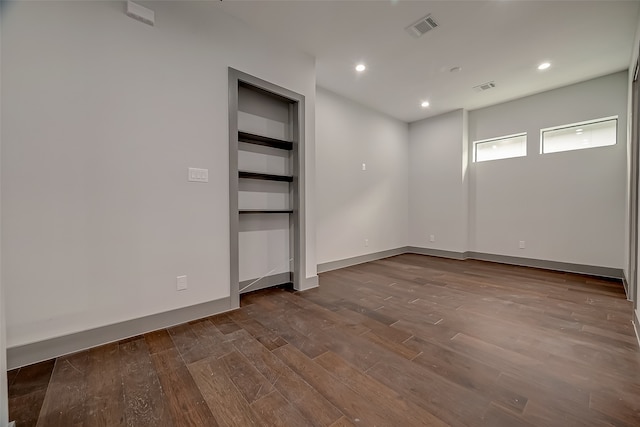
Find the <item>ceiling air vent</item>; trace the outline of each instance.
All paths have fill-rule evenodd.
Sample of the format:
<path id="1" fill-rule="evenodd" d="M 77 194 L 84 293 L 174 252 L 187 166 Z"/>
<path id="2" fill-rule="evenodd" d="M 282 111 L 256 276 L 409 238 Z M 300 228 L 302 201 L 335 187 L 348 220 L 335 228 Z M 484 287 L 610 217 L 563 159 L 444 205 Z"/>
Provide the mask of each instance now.
<path id="1" fill-rule="evenodd" d="M 434 28 L 438 27 L 437 23 L 431 15 L 429 14 L 411 25 L 404 29 L 411 35 L 416 38 L 420 37 Z"/>
<path id="2" fill-rule="evenodd" d="M 484 83 L 474 87 L 473 88 L 476 92 L 480 92 L 488 90 L 496 87 L 496 86 L 495 82 L 491 81 L 491 82 Z"/>

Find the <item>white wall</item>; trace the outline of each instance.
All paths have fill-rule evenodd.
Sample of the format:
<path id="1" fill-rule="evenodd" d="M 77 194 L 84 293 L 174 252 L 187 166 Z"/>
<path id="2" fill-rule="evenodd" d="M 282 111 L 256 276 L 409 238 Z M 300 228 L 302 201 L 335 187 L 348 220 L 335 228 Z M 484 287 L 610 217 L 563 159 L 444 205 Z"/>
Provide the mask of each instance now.
<path id="1" fill-rule="evenodd" d="M 122 2 L 47 2 L 15 2 L 3 8 L 2 46 L 3 110 L 2 146 L 2 276 L 7 298 L 7 345 L 11 347 L 229 296 L 228 139 L 228 65 L 306 96 L 307 212 L 314 211 L 315 74 L 313 57 L 285 49 L 220 11 L 216 2 L 149 2 L 156 13 L 156 27 L 149 27 L 124 15 Z M 315 248 L 313 216 L 307 216 L 307 277 L 315 276 Z M 187 167 L 209 168 L 209 184 L 187 183 Z M 188 274 L 189 290 L 176 293 L 176 275 Z"/>
<path id="2" fill-rule="evenodd" d="M 4 285 L 2 281 L 2 267 L 1 246 L 0 249 L 0 426 L 8 425 L 8 393 L 7 374 L 6 351 L 6 327 L 5 304 L 5 298 Z M 0 70 L 2 70 L 2 48 L 2 18 L 0 15 Z M 1 158 L 2 146 L 1 142 L 2 138 L 2 119 L 1 108 L 2 106 L 0 102 L 0 160 Z M 0 207 L 1 205 L 1 174 L 0 172 Z M 0 211 L 0 236 L 2 235 L 1 230 L 1 208 Z M 2 93 L 1 86 L 2 79 L 0 76 L 0 93 Z"/>
<path id="3" fill-rule="evenodd" d="M 411 123 L 409 129 L 409 151 L 410 155 L 409 178 L 409 246 L 457 252 L 467 251 L 468 227 L 468 191 L 466 121 L 466 113 L 462 109 L 441 115 Z M 432 234 L 435 240 L 429 241 Z"/>
<path id="4" fill-rule="evenodd" d="M 505 103 L 469 112 L 469 137 L 471 141 L 524 132 L 528 133 L 528 157 L 499 160 L 472 164 L 470 189 L 471 211 L 470 250 L 485 253 L 617 268 L 624 267 L 625 240 L 626 136 L 626 107 L 627 75 L 626 71 Z M 614 146 L 540 155 L 539 129 L 615 115 L 619 116 L 618 143 Z M 519 249 L 518 244 L 523 239 L 526 243 L 526 249 Z"/>
<path id="5" fill-rule="evenodd" d="M 5 304 L 5 299 L 4 286 L 2 280 L 2 267 L 1 246 L 0 248 L 0 426 L 4 426 L 8 424 L 8 392 L 7 375 L 6 352 L 6 327 Z M 0 71 L 2 68 L 2 55 L 1 50 L 2 42 L 2 18 L 0 15 Z M 2 146 L 1 142 L 2 132 L 2 125 L 1 102 L 0 104 L 0 160 L 1 158 Z M 1 205 L 1 174 L 0 172 L 0 207 Z M 2 235 L 1 230 L 1 208 L 0 211 L 0 236 Z M 2 79 L 0 76 L 0 93 L 2 93 L 1 86 Z"/>
<path id="6" fill-rule="evenodd" d="M 316 149 L 317 173 L 317 263 L 334 261 L 405 246 L 407 233 L 406 225 L 408 200 L 407 183 L 408 156 L 407 145 L 408 128 L 407 124 L 361 106 L 322 88 L 318 88 L 316 96 L 317 126 Z M 362 171 L 362 163 L 366 163 L 366 170 Z M 369 243 L 365 247 L 365 238 Z"/>
<path id="7" fill-rule="evenodd" d="M 631 213 L 630 204 L 632 199 L 630 194 L 631 186 L 631 148 L 633 105 L 633 81 L 636 64 L 638 60 L 640 45 L 640 17 L 639 19 L 636 30 L 631 58 L 630 60 L 628 74 L 628 87 L 627 92 L 628 96 L 627 103 L 628 107 L 627 116 L 628 120 L 627 127 L 627 152 L 628 156 L 627 167 L 627 200 L 625 222 L 625 247 L 628 249 L 625 252 L 625 277 L 629 278 L 630 274 L 629 267 L 629 247 L 631 236 L 630 224 L 629 224 Z M 640 310 L 638 302 L 638 288 L 637 271 L 636 274 L 636 283 L 629 283 L 629 296 L 634 302 L 634 307 L 636 311 L 636 317 L 640 318 Z M 640 251 L 636 256 L 637 265 L 640 266 Z M 636 225 L 636 233 L 640 236 L 640 227 Z M 638 203 L 637 207 L 640 208 L 640 197 L 637 197 L 636 202 Z"/>

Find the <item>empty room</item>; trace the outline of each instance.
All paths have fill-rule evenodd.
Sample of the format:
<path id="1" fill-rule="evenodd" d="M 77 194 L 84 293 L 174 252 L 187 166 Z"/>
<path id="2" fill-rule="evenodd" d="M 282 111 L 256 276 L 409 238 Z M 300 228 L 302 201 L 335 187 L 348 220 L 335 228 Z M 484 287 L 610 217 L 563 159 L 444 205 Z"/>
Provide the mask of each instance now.
<path id="1" fill-rule="evenodd" d="M 244 1 L 100 1 L 0 1 L 0 427 L 144 426 L 509 426 L 640 426 L 640 352 L 638 294 L 640 78 L 640 1 L 542 1 L 512 0 L 434 1 Z"/>

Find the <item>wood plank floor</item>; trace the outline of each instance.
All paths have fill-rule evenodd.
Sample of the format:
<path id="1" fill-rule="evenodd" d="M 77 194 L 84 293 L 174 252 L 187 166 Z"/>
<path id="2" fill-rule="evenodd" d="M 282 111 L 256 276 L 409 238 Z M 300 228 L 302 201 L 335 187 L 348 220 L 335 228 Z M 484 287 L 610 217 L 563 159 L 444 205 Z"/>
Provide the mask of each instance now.
<path id="1" fill-rule="evenodd" d="M 407 254 L 322 274 L 319 289 L 298 293 L 276 288 L 243 296 L 241 309 L 9 372 L 10 415 L 19 426 L 413 426 L 640 426 L 640 354 L 631 321 L 632 309 L 619 282 L 582 276 L 474 261 L 457 261 Z"/>

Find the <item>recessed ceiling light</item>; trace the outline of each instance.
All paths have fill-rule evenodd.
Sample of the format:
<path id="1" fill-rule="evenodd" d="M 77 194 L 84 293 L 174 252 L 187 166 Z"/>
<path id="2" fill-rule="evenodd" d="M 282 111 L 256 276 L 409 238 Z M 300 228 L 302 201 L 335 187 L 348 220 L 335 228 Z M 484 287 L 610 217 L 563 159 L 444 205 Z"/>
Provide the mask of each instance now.
<path id="1" fill-rule="evenodd" d="M 425 108 L 429 106 L 430 105 L 428 101 L 424 101 L 421 103 L 421 107 Z"/>
<path id="2" fill-rule="evenodd" d="M 545 70 L 547 69 L 552 65 L 548 62 L 543 62 L 545 63 L 542 63 L 538 66 L 538 70 Z"/>
<path id="3" fill-rule="evenodd" d="M 366 66 L 363 64 L 358 64 L 355 68 L 357 72 L 362 72 L 366 70 Z"/>

